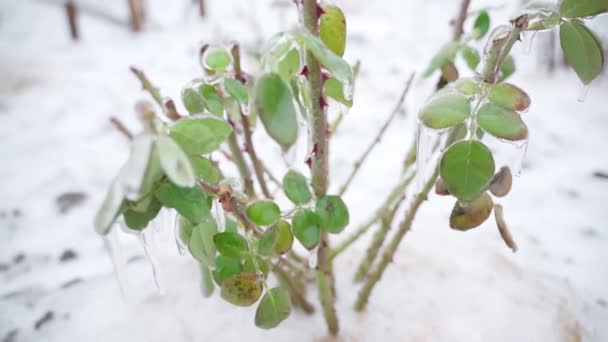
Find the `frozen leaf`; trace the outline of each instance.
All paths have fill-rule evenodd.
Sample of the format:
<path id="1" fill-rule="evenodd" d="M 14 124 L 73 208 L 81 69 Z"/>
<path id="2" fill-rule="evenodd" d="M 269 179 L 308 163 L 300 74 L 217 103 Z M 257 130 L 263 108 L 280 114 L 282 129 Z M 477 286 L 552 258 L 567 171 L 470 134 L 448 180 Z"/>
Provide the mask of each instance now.
<path id="1" fill-rule="evenodd" d="M 470 114 L 470 102 L 463 96 L 456 93 L 443 96 L 435 97 L 423 107 L 419 114 L 419 118 L 425 126 L 435 129 L 439 129 L 451 127 L 462 123 Z"/>
<path id="2" fill-rule="evenodd" d="M 340 196 L 330 195 L 318 199 L 316 205 L 316 212 L 319 218 L 319 222 L 322 229 L 335 234 L 339 233 L 349 224 L 349 213 L 347 207 Z"/>
<path id="3" fill-rule="evenodd" d="M 258 81 L 256 91 L 256 107 L 263 124 L 268 134 L 278 143 L 285 148 L 290 146 L 295 143 L 298 133 L 297 117 L 295 108 L 293 96 L 287 84 L 281 78 L 278 74 L 267 73 Z"/>
<path id="4" fill-rule="evenodd" d="M 346 99 L 344 92 L 344 85 L 340 82 L 333 78 L 330 78 L 325 81 L 324 86 L 324 94 L 329 97 L 343 104 L 348 107 L 352 107 L 353 103 L 353 99 Z"/>
<path id="5" fill-rule="evenodd" d="M 480 93 L 481 90 L 479 85 L 474 79 L 470 78 L 464 78 L 459 80 L 454 83 L 454 88 L 463 94 L 468 96 Z"/>
<path id="6" fill-rule="evenodd" d="M 234 79 L 224 79 L 224 85 L 226 90 L 231 97 L 238 102 L 242 104 L 246 104 L 249 102 L 249 98 L 248 91 L 245 85 L 239 81 Z"/>
<path id="7" fill-rule="evenodd" d="M 247 216 L 256 224 L 262 226 L 268 226 L 273 224 L 279 219 L 280 215 L 280 209 L 278 205 L 273 201 L 269 200 L 259 200 L 247 206 L 246 212 Z"/>
<path id="8" fill-rule="evenodd" d="M 461 54 L 467 64 L 471 70 L 475 71 L 481 60 L 479 54 L 476 50 L 469 46 L 465 45 L 463 45 L 461 50 Z"/>
<path id="9" fill-rule="evenodd" d="M 560 5 L 559 11 L 561 16 L 567 18 L 572 18 L 587 17 L 596 15 L 602 13 L 608 12 L 608 0 L 563 0 Z"/>
<path id="10" fill-rule="evenodd" d="M 198 186 L 190 188 L 181 188 L 170 182 L 164 182 L 159 186 L 155 192 L 156 198 L 166 207 L 175 209 L 183 216 L 192 222 L 193 224 L 197 224 L 210 215 L 210 205 L 206 195 Z"/>
<path id="11" fill-rule="evenodd" d="M 155 141 L 155 135 L 145 133 L 136 136 L 133 140 L 128 160 L 126 162 L 119 172 L 118 180 L 124 188 L 126 199 L 135 200 L 139 199 L 146 172 L 147 172 L 154 149 Z"/>
<path id="12" fill-rule="evenodd" d="M 449 83 L 456 81 L 459 77 L 459 73 L 457 68 L 456 67 L 453 62 L 449 61 L 449 62 L 444 63 L 442 67 L 441 68 L 442 78 Z"/>
<path id="13" fill-rule="evenodd" d="M 183 104 L 187 111 L 191 114 L 204 113 L 205 109 L 204 103 L 202 97 L 193 89 L 188 87 L 183 90 L 181 95 Z"/>
<path id="14" fill-rule="evenodd" d="M 277 253 L 283 254 L 289 251 L 292 247 L 294 238 L 291 229 L 290 223 L 284 220 L 279 220 L 275 225 L 278 235 L 278 239 L 275 248 Z"/>
<path id="15" fill-rule="evenodd" d="M 462 205 L 457 201 L 450 217 L 450 225 L 452 229 L 464 231 L 477 227 L 487 220 L 491 213 L 493 208 L 493 202 L 491 198 L 485 191 L 481 196 L 465 205 Z"/>
<path id="16" fill-rule="evenodd" d="M 290 201 L 297 205 L 302 205 L 307 203 L 311 200 L 312 196 L 308 184 L 308 182 L 305 176 L 298 172 L 293 170 L 288 171 L 283 179 L 283 183 L 284 191 L 286 195 Z"/>
<path id="17" fill-rule="evenodd" d="M 505 219 L 504 220 L 503 207 L 499 204 L 494 205 L 495 220 L 500 234 L 503 240 L 508 247 L 515 253 L 518 249 L 517 245 L 508 229 Z"/>
<path id="18" fill-rule="evenodd" d="M 177 231 L 178 236 L 177 236 L 182 243 L 187 246 L 189 244 L 192 234 L 194 227 L 194 226 L 189 220 L 184 217 L 180 215 L 179 214 L 178 221 L 178 233 Z"/>
<path id="19" fill-rule="evenodd" d="M 507 83 L 502 83 L 497 85 L 492 88 L 488 95 L 488 99 L 494 103 L 501 106 L 505 108 L 512 109 L 518 111 L 524 111 L 528 109 L 530 105 L 531 101 L 529 95 L 524 91 L 518 87 L 514 85 Z"/>
<path id="20" fill-rule="evenodd" d="M 586 85 L 590 83 L 601 73 L 604 63 L 604 56 L 601 44 L 597 37 L 585 26 L 581 22 L 573 20 L 569 22 L 563 22 L 560 27 L 560 39 L 562 48 L 569 63 L 575 71 L 582 82 Z"/>
<path id="21" fill-rule="evenodd" d="M 209 112 L 217 116 L 222 117 L 224 113 L 224 107 L 222 99 L 218 94 L 216 88 L 209 84 L 201 84 L 198 89 L 199 93 L 203 99 L 205 106 Z"/>
<path id="22" fill-rule="evenodd" d="M 299 73 L 301 69 L 301 58 L 298 49 L 294 47 L 294 48 L 290 49 L 288 53 L 279 61 L 278 66 L 278 72 L 284 80 L 289 80 Z"/>
<path id="23" fill-rule="evenodd" d="M 457 54 L 461 47 L 461 44 L 457 42 L 452 42 L 442 47 L 440 51 L 434 56 L 430 63 L 430 64 L 424 72 L 422 77 L 426 78 L 432 75 L 435 71 L 440 69 L 446 62 L 453 62 Z"/>
<path id="24" fill-rule="evenodd" d="M 219 233 L 214 235 L 213 240 L 217 249 L 222 255 L 235 258 L 242 258 L 249 253 L 247 240 L 244 237 L 237 233 L 228 232 Z"/>
<path id="25" fill-rule="evenodd" d="M 224 70 L 228 68 L 228 67 L 232 61 L 230 54 L 225 49 L 221 48 L 214 48 L 216 49 L 211 49 L 206 52 L 204 57 L 205 65 L 214 71 L 219 72 Z"/>
<path id="26" fill-rule="evenodd" d="M 156 151 L 157 147 L 153 147 L 146 171 L 140 186 L 139 195 L 136 202 L 130 203 L 130 209 L 141 212 L 148 210 L 150 203 L 156 198 L 152 194 L 159 182 L 164 176 L 164 174 L 158 153 Z"/>
<path id="27" fill-rule="evenodd" d="M 481 10 L 474 24 L 475 33 L 475 37 L 476 39 L 480 39 L 484 37 L 487 33 L 489 31 L 490 25 L 490 17 L 488 11 L 484 10 Z"/>
<path id="28" fill-rule="evenodd" d="M 208 266 L 200 262 L 199 267 L 201 275 L 201 281 L 200 285 L 201 289 L 201 292 L 204 297 L 209 297 L 213 294 L 214 290 L 214 288 L 213 279 L 211 271 Z"/>
<path id="29" fill-rule="evenodd" d="M 97 214 L 94 221 L 94 225 L 97 232 L 102 235 L 106 235 L 109 231 L 112 225 L 120 213 L 124 200 L 125 192 L 123 186 L 116 179 L 111 185 L 102 205 Z"/>
<path id="30" fill-rule="evenodd" d="M 257 247 L 257 252 L 262 255 L 270 255 L 274 253 L 279 237 L 278 229 L 277 229 L 276 225 L 267 229 L 262 235 L 259 240 L 258 249 Z"/>
<path id="31" fill-rule="evenodd" d="M 512 174 L 509 168 L 505 166 L 501 168 L 491 181 L 489 189 L 491 193 L 495 196 L 499 197 L 503 197 L 507 195 L 510 191 L 512 186 Z"/>
<path id="32" fill-rule="evenodd" d="M 210 217 L 193 227 L 188 247 L 192 255 L 200 262 L 213 265 L 216 253 L 216 247 L 214 243 L 214 238 L 218 231 L 216 222 Z"/>
<path id="33" fill-rule="evenodd" d="M 196 184 L 196 180 L 193 168 L 188 157 L 174 140 L 170 137 L 161 133 L 157 139 L 157 144 L 156 148 L 163 171 L 167 176 L 175 185 L 188 188 L 192 187 Z"/>
<path id="34" fill-rule="evenodd" d="M 332 52 L 338 56 L 342 57 L 344 54 L 346 43 L 346 19 L 342 11 L 337 6 L 324 6 L 323 9 L 324 13 L 319 17 L 319 35 L 321 39 Z"/>
<path id="35" fill-rule="evenodd" d="M 218 184 L 221 179 L 221 175 L 220 171 L 214 163 L 210 160 L 208 158 L 196 156 L 191 156 L 190 160 L 194 170 L 196 177 L 200 178 L 211 184 Z"/>
<path id="36" fill-rule="evenodd" d="M 511 141 L 517 141 L 526 139 L 528 135 L 528 129 L 518 113 L 514 111 L 497 105 L 493 103 L 487 103 L 480 108 L 477 115 L 477 123 L 484 131 L 496 137 Z"/>
<path id="37" fill-rule="evenodd" d="M 281 287 L 271 289 L 265 293 L 257 308 L 255 316 L 255 325 L 260 328 L 267 329 L 271 329 L 277 326 L 290 315 L 290 302 L 288 293 Z"/>
<path id="38" fill-rule="evenodd" d="M 221 285 L 223 281 L 227 279 L 243 272 L 243 266 L 240 259 L 233 258 L 221 255 L 218 255 L 215 260 L 215 269 L 213 273 L 214 280 Z"/>
<path id="39" fill-rule="evenodd" d="M 499 82 L 502 82 L 508 78 L 516 71 L 516 67 L 515 62 L 512 56 L 508 55 L 502 65 L 500 69 L 501 73 L 500 77 Z"/>
<path id="40" fill-rule="evenodd" d="M 257 273 L 259 266 L 259 270 L 266 279 L 270 270 L 268 264 L 262 257 L 255 255 L 255 264 L 254 261 L 253 256 L 249 255 L 245 260 L 243 264 L 243 271 L 251 273 Z"/>
<path id="41" fill-rule="evenodd" d="M 302 209 L 297 211 L 292 219 L 293 233 L 303 246 L 309 250 L 313 249 L 320 241 L 321 230 L 319 224 L 319 218 L 317 214 L 311 210 L 307 209 Z"/>
<path id="42" fill-rule="evenodd" d="M 440 166 L 440 174 L 450 194 L 456 197 L 461 201 L 467 202 L 476 199 L 486 187 L 494 175 L 495 166 L 493 157 L 490 151 L 485 145 L 478 141 L 471 140 L 469 141 L 460 141 L 450 146 L 444 153 L 441 159 Z"/>
<path id="43" fill-rule="evenodd" d="M 206 154 L 217 150 L 230 134 L 232 130 L 229 124 L 222 120 L 209 116 L 197 117 L 182 119 L 172 126 L 170 130 L 170 135 L 180 146 L 187 155 L 197 155 Z"/>
<path id="44" fill-rule="evenodd" d="M 131 229 L 137 230 L 141 230 L 147 227 L 150 221 L 154 219 L 157 215 L 162 207 L 162 204 L 152 196 L 151 196 L 153 200 L 148 202 L 148 206 L 142 211 L 136 211 L 130 208 L 125 211 L 123 215 L 126 225 Z"/>
<path id="45" fill-rule="evenodd" d="M 325 69 L 338 80 L 343 83 L 349 84 L 353 84 L 353 72 L 351 66 L 344 60 L 333 52 L 318 38 L 306 31 L 300 32 L 300 38 L 303 44 L 314 56 Z"/>
<path id="46" fill-rule="evenodd" d="M 221 297 L 225 300 L 237 306 L 249 306 L 255 303 L 261 296 L 263 288 L 263 280 L 261 276 L 255 273 L 240 273 L 229 278 L 223 281 L 221 287 Z"/>

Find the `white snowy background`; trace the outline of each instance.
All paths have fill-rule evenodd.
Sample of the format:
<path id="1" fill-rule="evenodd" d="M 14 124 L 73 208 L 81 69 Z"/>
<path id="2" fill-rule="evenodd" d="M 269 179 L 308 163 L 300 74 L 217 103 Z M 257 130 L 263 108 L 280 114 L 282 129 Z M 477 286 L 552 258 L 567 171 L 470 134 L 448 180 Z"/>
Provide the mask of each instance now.
<path id="1" fill-rule="evenodd" d="M 328 339 L 321 314 L 309 316 L 297 311 L 277 329 L 267 332 L 253 326 L 254 308 L 237 308 L 226 303 L 217 296 L 206 300 L 200 295 L 196 265 L 190 258 L 177 255 L 169 227 L 155 238 L 159 278 L 164 295 L 157 295 L 149 266 L 135 238 L 123 236 L 129 280 L 122 295 L 102 239 L 94 233 L 91 222 L 109 184 L 128 155 L 128 142 L 109 122 L 109 116 L 117 116 L 136 132 L 138 125 L 133 106 L 137 100 L 148 98 L 128 69 L 131 64 L 143 68 L 165 95 L 179 98 L 180 88 L 200 73 L 196 50 L 202 42 L 224 42 L 237 39 L 247 48 L 256 48 L 273 34 L 297 25 L 296 8 L 288 1 L 208 0 L 208 17 L 201 19 L 191 1 L 148 0 L 148 20 L 143 33 L 133 35 L 127 28 L 85 15 L 80 16 L 81 42 L 70 42 L 63 7 L 35 0 L 1 0 L 0 11 L 0 341 L 322 341 Z M 500 201 L 520 250 L 515 255 L 505 247 L 492 220 L 465 234 L 448 229 L 452 200 L 431 195 L 374 293 L 367 310 L 359 315 L 351 310 L 358 288 L 350 282 L 369 235 L 337 260 L 338 310 L 342 329 L 340 341 L 608 341 L 608 154 L 605 146 L 608 129 L 608 77 L 593 82 L 584 102 L 578 102 L 583 89 L 572 70 L 560 69 L 550 75 L 544 66 L 541 40 L 537 37 L 530 53 L 519 43 L 514 50 L 519 71 L 511 81 L 529 92 L 533 105 L 525 117 L 530 129 L 530 142 L 521 177 L 516 178 L 512 194 Z M 420 73 L 437 49 L 451 38 L 450 20 L 455 16 L 460 0 L 339 1 L 348 19 L 349 40 L 345 58 L 352 63 L 360 59 L 362 67 L 355 95 L 355 104 L 331 142 L 331 175 L 334 192 L 349 172 L 353 161 L 370 142 L 395 103 L 411 71 Z M 350 208 L 352 224 L 336 242 L 370 214 L 395 183 L 414 131 L 414 114 L 433 89 L 434 81 L 416 79 L 406 101 L 407 116 L 399 116 L 344 198 Z M 472 10 L 492 5 L 493 26 L 505 22 L 515 14 L 520 1 L 472 0 Z M 258 131 L 254 137 L 263 160 L 281 176 L 285 169 L 274 143 Z M 120 18 L 127 18 L 126 0 L 90 1 L 80 1 Z M 592 24 L 608 42 L 608 22 L 604 16 Z M 316 293 L 312 288 L 307 297 L 316 304 Z M 244 68 L 255 74 L 250 58 Z"/>

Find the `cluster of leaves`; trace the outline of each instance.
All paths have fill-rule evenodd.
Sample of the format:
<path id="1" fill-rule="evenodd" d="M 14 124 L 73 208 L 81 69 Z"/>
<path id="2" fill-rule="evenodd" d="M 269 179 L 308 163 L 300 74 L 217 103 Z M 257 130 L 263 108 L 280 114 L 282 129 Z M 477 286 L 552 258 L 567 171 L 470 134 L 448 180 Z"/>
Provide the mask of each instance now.
<path id="1" fill-rule="evenodd" d="M 509 75 L 510 68 L 505 72 L 504 65 L 512 64 L 505 59 L 499 77 L 488 80 L 487 75 L 478 74 L 476 78 L 461 78 L 433 95 L 419 113 L 419 119 L 422 125 L 437 130 L 456 128 L 461 136 L 442 153 L 439 168 L 440 178 L 435 186 L 437 194 L 454 196 L 457 200 L 450 219 L 451 228 L 465 230 L 480 226 L 491 214 L 495 204 L 490 194 L 499 197 L 506 196 L 511 189 L 512 177 L 509 167 L 501 167 L 497 173 L 493 152 L 480 140 L 485 133 L 504 141 L 512 142 L 525 141 L 528 136 L 528 130 L 520 115 L 530 107 L 530 97 L 520 88 L 504 81 Z M 565 0 L 556 5 L 545 2 L 534 2 L 523 8 L 528 24 L 521 31 L 547 30 L 559 26 L 562 46 L 567 59 L 584 84 L 588 84 L 600 74 L 604 63 L 602 48 L 597 38 L 583 23 L 584 18 L 608 11 L 608 3 L 604 0 Z M 502 27 L 494 31 L 484 52 L 484 59 L 499 58 L 509 40 L 518 39 L 520 32 L 514 32 L 514 28 Z M 432 61 L 429 72 L 442 68 L 444 77 L 457 52 L 464 53 L 462 42 L 456 42 L 443 49 Z M 481 13 L 475 22 L 476 32 L 485 32 L 478 27 L 485 28 L 485 14 Z M 497 216 L 497 221 L 503 219 Z"/>
<path id="2" fill-rule="evenodd" d="M 269 274 L 292 248 L 295 239 L 310 250 L 319 245 L 322 231 L 334 234 L 340 233 L 349 223 L 348 208 L 339 196 L 329 195 L 316 198 L 311 191 L 309 179 L 298 171 L 290 170 L 283 178 L 282 189 L 293 206 L 284 211 L 272 198 L 247 197 L 231 186 L 236 182 L 224 178 L 217 162 L 212 160 L 210 154 L 220 149 L 230 136 L 237 133 L 236 125 L 247 116 L 249 121 L 259 117 L 267 134 L 285 150 L 289 149 L 298 139 L 298 119 L 307 120 L 310 104 L 310 87 L 302 60 L 306 52 L 314 55 L 324 69 L 325 83 L 324 95 L 350 106 L 353 100 L 347 92 L 353 78 L 352 67 L 342 59 L 346 40 L 346 23 L 342 11 L 334 6 L 325 6 L 320 21 L 320 39 L 305 30 L 285 33 L 273 39 L 263 57 L 265 73 L 257 80 L 241 71 L 238 47 L 204 46 L 201 55 L 202 76 L 192 81 L 182 90 L 181 99 L 189 114 L 171 122 L 156 114 L 148 103 L 137 106 L 145 129 L 133 139 L 130 156 L 114 181 L 95 219 L 96 230 L 103 235 L 108 234 L 118 220 L 122 220 L 130 232 L 138 233 L 146 229 L 163 207 L 174 209 L 178 214 L 177 240 L 200 264 L 203 294 L 210 297 L 217 283 L 222 298 L 236 306 L 250 306 L 259 301 L 255 318 L 255 325 L 266 329 L 273 328 L 289 316 L 290 310 L 290 294 L 284 285 L 272 288 L 267 283 Z M 213 201 L 218 201 L 226 212 L 220 220 L 212 211 Z"/>

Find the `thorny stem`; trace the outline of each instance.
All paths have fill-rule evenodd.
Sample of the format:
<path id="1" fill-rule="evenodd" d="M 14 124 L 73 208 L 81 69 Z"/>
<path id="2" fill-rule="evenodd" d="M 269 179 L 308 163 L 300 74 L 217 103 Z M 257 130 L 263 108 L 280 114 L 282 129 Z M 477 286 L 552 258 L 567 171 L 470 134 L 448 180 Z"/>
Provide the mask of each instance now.
<path id="1" fill-rule="evenodd" d="M 239 146 L 236 134 L 233 129 L 233 132 L 229 135 L 228 140 L 228 145 L 230 149 L 231 153 L 232 160 L 235 164 L 238 170 L 239 174 L 243 180 L 244 192 L 248 197 L 253 197 L 255 193 L 253 186 L 253 181 L 251 176 L 251 172 L 245 160 L 241 150 Z"/>
<path id="2" fill-rule="evenodd" d="M 373 289 L 382 276 L 388 265 L 392 261 L 394 254 L 403 238 L 410 229 L 418 210 L 427 197 L 434 184 L 439 175 L 439 168 L 437 164 L 433 175 L 427 182 L 421 192 L 417 194 L 406 214 L 404 220 L 400 223 L 399 228 L 395 235 L 387 247 L 380 262 L 370 276 L 359 293 L 355 306 L 355 310 L 360 311 L 364 309 L 369 299 L 369 297 Z M 506 43 L 498 56 L 507 56 L 514 43 L 519 39 L 519 34 L 527 25 L 527 16 L 519 17 L 513 21 L 514 28 L 508 38 Z M 485 68 L 482 76 L 484 80 L 492 80 L 495 82 L 497 73 L 505 59 L 497 58 L 493 60 L 495 64 Z M 446 146 L 450 145 L 459 134 L 462 127 L 453 129 L 446 142 Z"/>
<path id="3" fill-rule="evenodd" d="M 277 266 L 274 270 L 275 273 L 280 282 L 286 287 L 294 304 L 299 307 L 308 314 L 314 313 L 314 307 L 307 300 L 305 296 L 302 292 L 300 288 L 294 284 L 293 279 L 281 268 Z"/>
<path id="4" fill-rule="evenodd" d="M 165 111 L 166 109 L 162 97 L 158 88 L 152 84 L 143 71 L 131 65 L 130 69 L 132 72 L 138 79 L 141 82 L 142 88 L 148 92 L 159 106 Z"/>
<path id="5" fill-rule="evenodd" d="M 318 199 L 326 194 L 328 182 L 328 125 L 325 111 L 321 105 L 323 84 L 320 65 L 311 52 L 306 53 L 306 62 L 308 70 L 308 78 L 311 88 L 311 103 L 312 113 L 311 117 L 313 151 L 311 169 L 312 167 L 312 186 Z M 327 233 L 323 231 L 318 251 L 317 281 L 320 299 L 329 333 L 334 336 L 338 334 L 339 326 L 334 304 L 335 300 L 333 290 L 333 279 L 331 261 L 328 257 L 329 242 Z M 304 26 L 314 35 L 318 36 L 318 5 L 316 0 L 303 0 L 302 9 Z"/>
<path id="6" fill-rule="evenodd" d="M 362 154 L 354 163 L 353 169 L 344 184 L 340 188 L 338 193 L 341 197 L 346 191 L 368 157 L 374 148 L 378 145 L 392 122 L 397 115 L 402 110 L 405 99 L 414 78 L 414 73 L 412 73 L 409 78 L 403 91 L 394 108 L 387 119 L 381 127 L 379 131 L 371 143 Z"/>

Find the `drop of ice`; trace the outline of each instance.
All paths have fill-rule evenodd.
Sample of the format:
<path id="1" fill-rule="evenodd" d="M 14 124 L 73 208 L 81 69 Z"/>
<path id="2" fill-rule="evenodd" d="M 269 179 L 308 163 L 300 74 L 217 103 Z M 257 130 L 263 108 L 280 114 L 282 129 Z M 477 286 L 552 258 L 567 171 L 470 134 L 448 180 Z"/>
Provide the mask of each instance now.
<path id="1" fill-rule="evenodd" d="M 318 261 L 318 252 L 319 246 L 317 245 L 316 247 L 312 249 L 309 253 L 309 267 L 313 269 L 314 269 L 317 267 Z"/>
<path id="2" fill-rule="evenodd" d="M 580 92 L 579 94 L 578 101 L 582 103 L 583 101 L 584 103 L 588 95 L 590 87 L 590 84 L 587 84 L 582 87 Z"/>
<path id="3" fill-rule="evenodd" d="M 514 150 L 512 156 L 509 161 L 509 166 L 511 169 L 513 175 L 519 177 L 521 174 L 523 167 L 523 162 L 525 158 L 529 143 L 529 139 L 525 139 L 514 144 Z"/>
<path id="4" fill-rule="evenodd" d="M 531 34 L 527 33 L 524 33 L 521 35 L 522 39 L 523 51 L 524 55 L 528 56 L 531 53 L 534 40 L 538 32 L 539 31 L 535 31 Z"/>
<path id="5" fill-rule="evenodd" d="M 110 257 L 119 287 L 124 300 L 128 301 L 128 294 L 129 282 L 128 275 L 126 270 L 127 262 L 123 249 L 118 237 L 121 231 L 120 223 L 115 223 L 108 234 L 104 238 L 104 245 Z"/>

